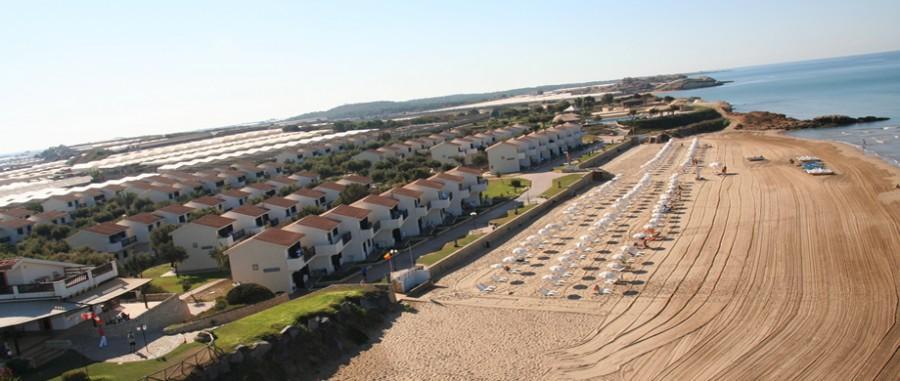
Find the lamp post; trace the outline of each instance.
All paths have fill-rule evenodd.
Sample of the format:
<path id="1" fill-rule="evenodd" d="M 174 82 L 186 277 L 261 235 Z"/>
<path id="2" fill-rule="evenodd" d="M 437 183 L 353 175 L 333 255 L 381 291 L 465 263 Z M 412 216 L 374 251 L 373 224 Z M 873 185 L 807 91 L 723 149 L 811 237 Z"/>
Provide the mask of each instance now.
<path id="1" fill-rule="evenodd" d="M 135 329 L 140 332 L 141 332 L 143 338 L 144 344 L 144 346 L 149 354 L 150 353 L 148 344 L 146 336 L 146 332 L 148 328 L 147 324 L 145 323 L 143 324 L 139 324 Z"/>

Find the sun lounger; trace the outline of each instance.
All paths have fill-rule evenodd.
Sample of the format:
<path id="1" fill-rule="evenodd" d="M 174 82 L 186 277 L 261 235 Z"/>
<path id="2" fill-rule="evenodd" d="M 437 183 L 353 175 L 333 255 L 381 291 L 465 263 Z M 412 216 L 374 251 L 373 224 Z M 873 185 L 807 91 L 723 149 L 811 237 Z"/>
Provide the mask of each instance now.
<path id="1" fill-rule="evenodd" d="M 506 282 L 508 279 L 505 277 L 500 276 L 496 275 L 492 275 L 491 278 L 494 281 L 500 283 Z"/>
<path id="2" fill-rule="evenodd" d="M 476 286 L 480 292 L 485 293 L 491 292 L 495 290 L 496 288 L 495 286 L 491 285 L 486 285 L 482 283 L 477 283 Z"/>
<path id="3" fill-rule="evenodd" d="M 559 292 L 550 289 L 544 288 L 540 288 L 539 291 L 540 294 L 545 297 L 554 297 L 559 296 Z"/>

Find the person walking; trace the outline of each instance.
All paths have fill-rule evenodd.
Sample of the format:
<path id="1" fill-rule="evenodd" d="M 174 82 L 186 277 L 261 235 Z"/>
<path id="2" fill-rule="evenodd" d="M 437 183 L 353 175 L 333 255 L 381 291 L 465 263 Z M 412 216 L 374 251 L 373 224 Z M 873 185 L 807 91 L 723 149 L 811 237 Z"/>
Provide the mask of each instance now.
<path id="1" fill-rule="evenodd" d="M 108 346 L 108 342 L 107 338 L 105 334 L 105 331 L 102 325 L 100 326 L 99 326 L 97 331 L 100 337 L 99 346 L 97 347 L 102 348 Z"/>
<path id="2" fill-rule="evenodd" d="M 134 333 L 130 330 L 127 334 L 127 338 L 129 345 L 131 354 L 135 352 L 136 345 L 136 341 Z"/>

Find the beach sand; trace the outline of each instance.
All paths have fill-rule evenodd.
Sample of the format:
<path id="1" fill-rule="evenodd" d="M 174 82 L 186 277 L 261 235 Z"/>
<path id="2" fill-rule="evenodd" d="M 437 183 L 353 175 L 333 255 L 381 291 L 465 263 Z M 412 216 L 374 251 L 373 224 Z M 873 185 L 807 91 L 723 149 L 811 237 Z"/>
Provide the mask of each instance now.
<path id="1" fill-rule="evenodd" d="M 380 340 L 339 368 L 332 379 L 463 379 L 467 380 L 562 379 L 835 379 L 896 379 L 900 371 L 900 296 L 900 190 L 894 188 L 900 181 L 900 170 L 843 144 L 796 139 L 772 133 L 727 132 L 700 136 L 702 160 L 724 162 L 730 175 L 721 177 L 704 170 L 705 180 L 695 181 L 690 173 L 680 176 L 688 190 L 684 201 L 666 221 L 665 239 L 635 261 L 611 295 L 592 295 L 593 276 L 604 270 L 610 255 L 644 224 L 664 182 L 684 158 L 686 149 L 679 140 L 654 175 L 654 182 L 614 232 L 607 232 L 558 290 L 560 297 L 544 298 L 537 292 L 555 254 L 538 254 L 505 282 L 494 282 L 498 270 L 489 268 L 546 223 L 562 221 L 562 210 L 579 199 L 566 202 L 506 243 L 437 282 L 440 286 L 412 304 L 418 312 L 402 314 L 384 333 Z M 639 167 L 657 152 L 661 145 L 640 145 L 603 167 L 624 177 L 603 199 L 590 201 L 592 208 L 543 249 L 558 252 L 571 249 L 614 198 L 629 189 L 640 176 Z M 787 162 L 792 157 L 805 154 L 820 156 L 837 174 L 833 176 L 809 176 Z M 488 294 L 478 293 L 476 283 L 494 284 L 498 289 Z M 762 154 L 769 160 L 750 163 L 744 157 Z"/>

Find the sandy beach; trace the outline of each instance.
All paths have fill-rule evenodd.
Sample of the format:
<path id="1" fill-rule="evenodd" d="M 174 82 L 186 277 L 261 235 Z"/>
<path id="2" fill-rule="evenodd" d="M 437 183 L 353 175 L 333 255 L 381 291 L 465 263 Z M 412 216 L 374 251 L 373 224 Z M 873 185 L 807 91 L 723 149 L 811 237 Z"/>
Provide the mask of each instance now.
<path id="1" fill-rule="evenodd" d="M 439 286 L 412 304 L 417 312 L 400 315 L 377 342 L 339 368 L 333 380 L 368 380 L 673 379 L 677 380 L 810 379 L 895 379 L 900 372 L 900 296 L 900 188 L 900 170 L 843 144 L 796 139 L 773 133 L 727 132 L 700 136 L 701 147 L 696 156 L 706 164 L 715 161 L 727 164 L 728 176 L 716 176 L 707 168 L 701 181 L 681 169 L 690 140 L 678 140 L 651 173 L 652 181 L 609 231 L 577 252 L 583 253 L 557 286 L 542 280 L 560 253 L 575 249 L 591 223 L 608 211 L 613 200 L 631 188 L 643 174 L 640 167 L 658 152 L 662 145 L 640 145 L 603 167 L 622 176 L 620 181 L 593 199 L 576 198 L 556 208 L 512 239 L 437 282 Z M 621 246 L 649 220 L 651 210 L 670 175 L 679 173 L 685 196 L 665 218 L 663 238 L 631 260 L 608 295 L 596 295 L 591 289 Z M 545 224 L 563 222 L 566 227 L 509 274 L 492 267 Z M 809 176 L 787 161 L 798 155 L 817 155 L 837 173 L 833 176 Z M 564 210 L 577 202 L 583 210 L 567 225 Z M 745 157 L 764 154 L 766 162 L 748 162 Z M 491 293 L 478 292 L 478 283 L 496 287 Z M 553 288 L 559 295 L 545 298 L 539 290 Z"/>

